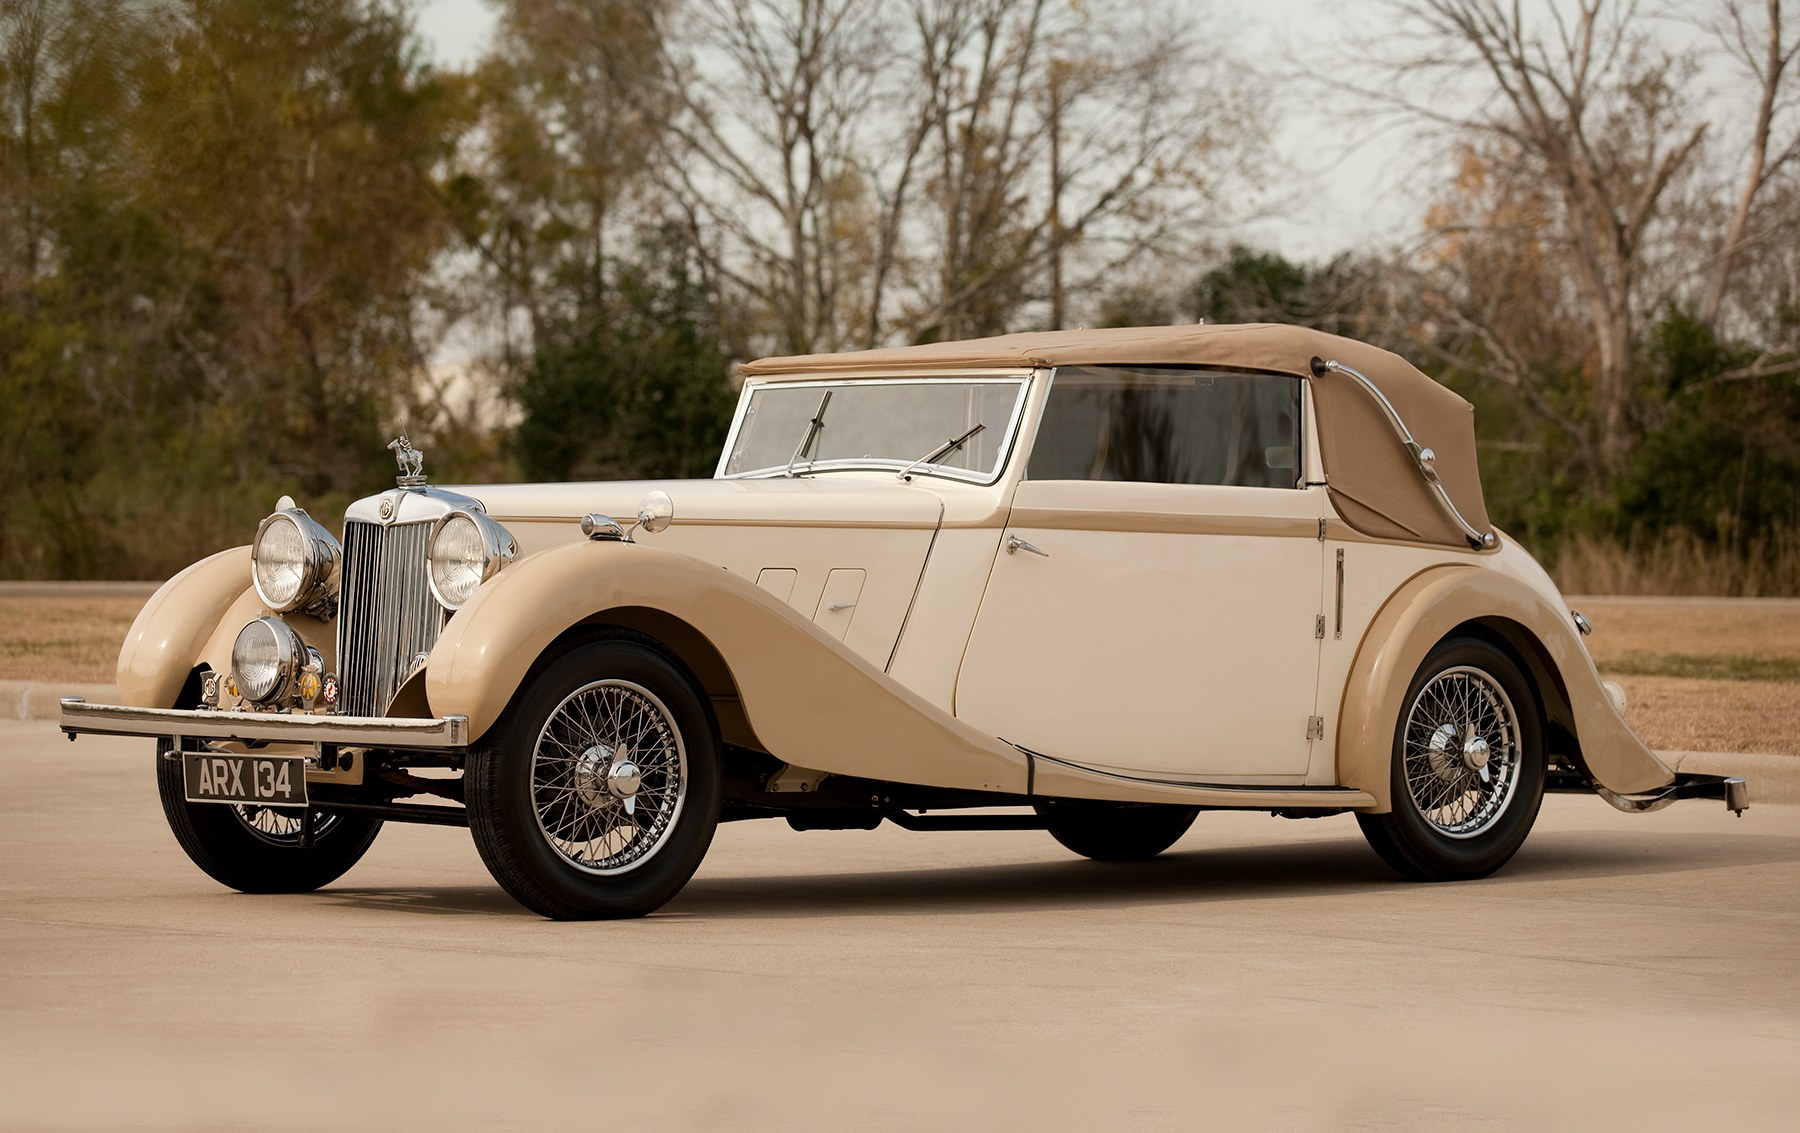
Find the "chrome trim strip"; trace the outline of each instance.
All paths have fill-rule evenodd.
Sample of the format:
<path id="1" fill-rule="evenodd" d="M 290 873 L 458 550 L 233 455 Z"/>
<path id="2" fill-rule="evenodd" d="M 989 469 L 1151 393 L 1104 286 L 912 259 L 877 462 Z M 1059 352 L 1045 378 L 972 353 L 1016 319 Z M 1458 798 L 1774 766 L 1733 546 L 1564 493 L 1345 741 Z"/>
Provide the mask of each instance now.
<path id="1" fill-rule="evenodd" d="M 1482 532 L 1469 523 L 1452 502 L 1434 466 L 1435 454 L 1417 442 L 1393 405 L 1373 382 L 1358 371 L 1337 361 L 1315 358 L 1312 367 L 1315 376 L 1323 377 L 1325 373 L 1341 373 L 1354 379 L 1378 404 L 1392 425 L 1421 475 L 1433 491 L 1440 505 L 1449 517 L 1463 530 L 1465 537 L 1475 549 L 1489 549 L 1497 545 L 1497 537 L 1492 531 Z"/>
<path id="2" fill-rule="evenodd" d="M 429 719 L 165 709 L 87 703 L 82 697 L 61 698 L 60 729 L 69 735 L 92 734 L 254 741 L 324 743 L 363 747 L 444 749 L 466 747 L 470 740 L 468 717 L 457 715 Z"/>

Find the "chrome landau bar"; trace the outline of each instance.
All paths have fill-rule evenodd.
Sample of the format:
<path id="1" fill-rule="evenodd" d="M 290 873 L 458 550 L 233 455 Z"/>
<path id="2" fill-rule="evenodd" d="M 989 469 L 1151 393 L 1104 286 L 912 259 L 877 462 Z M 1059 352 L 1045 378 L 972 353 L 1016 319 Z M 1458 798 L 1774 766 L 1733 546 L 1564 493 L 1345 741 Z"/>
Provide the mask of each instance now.
<path id="1" fill-rule="evenodd" d="M 1315 376 L 1323 378 L 1327 373 L 1343 374 L 1355 380 L 1378 404 L 1442 509 L 1461 530 L 1472 548 L 1480 550 L 1493 548 L 1498 540 L 1492 531 L 1482 531 L 1469 523 L 1451 499 L 1435 467 L 1435 454 L 1416 440 L 1392 403 L 1370 379 L 1356 370 L 1339 362 L 1315 357 L 1311 367 Z"/>

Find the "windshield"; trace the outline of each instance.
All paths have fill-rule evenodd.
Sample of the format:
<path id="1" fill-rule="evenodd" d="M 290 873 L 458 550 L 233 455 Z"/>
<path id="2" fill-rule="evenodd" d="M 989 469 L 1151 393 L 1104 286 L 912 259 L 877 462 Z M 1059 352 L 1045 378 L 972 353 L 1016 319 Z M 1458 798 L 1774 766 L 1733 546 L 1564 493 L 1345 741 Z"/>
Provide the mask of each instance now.
<path id="1" fill-rule="evenodd" d="M 997 479 L 1013 436 L 1026 384 L 1024 378 L 936 379 L 769 383 L 753 387 L 731 438 L 721 476 L 780 475 L 789 470 L 803 475 L 831 469 L 903 469 L 988 483 Z M 965 439 L 930 463 L 919 462 L 959 438 Z"/>

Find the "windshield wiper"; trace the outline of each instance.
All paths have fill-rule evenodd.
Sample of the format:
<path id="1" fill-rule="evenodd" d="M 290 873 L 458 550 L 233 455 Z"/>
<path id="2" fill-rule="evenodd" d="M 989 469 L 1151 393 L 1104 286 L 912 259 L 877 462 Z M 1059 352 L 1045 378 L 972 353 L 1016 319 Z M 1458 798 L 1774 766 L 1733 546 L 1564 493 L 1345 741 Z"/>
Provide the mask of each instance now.
<path id="1" fill-rule="evenodd" d="M 951 439 L 910 464 L 897 475 L 901 481 L 910 481 L 912 471 L 921 465 L 933 463 L 961 448 L 967 441 L 985 428 L 983 423 L 979 422 L 959 436 Z"/>
<path id="2" fill-rule="evenodd" d="M 808 456 L 810 461 L 810 450 L 823 426 L 824 415 L 832 397 L 832 391 L 826 390 L 823 394 L 820 402 L 809 424 L 808 431 L 788 462 L 784 475 L 791 478 L 795 476 L 794 465 L 804 455 Z"/>

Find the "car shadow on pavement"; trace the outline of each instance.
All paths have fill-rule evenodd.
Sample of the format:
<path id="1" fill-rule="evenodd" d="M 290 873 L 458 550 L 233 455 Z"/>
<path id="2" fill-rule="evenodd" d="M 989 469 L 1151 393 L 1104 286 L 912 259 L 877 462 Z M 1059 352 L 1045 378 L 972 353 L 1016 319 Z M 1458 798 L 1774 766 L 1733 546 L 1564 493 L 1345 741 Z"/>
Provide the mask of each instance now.
<path id="1" fill-rule="evenodd" d="M 1380 888 L 1418 885 L 1392 872 L 1357 838 L 1247 847 L 1209 847 L 1175 851 L 1148 862 L 1116 863 L 1068 860 L 896 871 L 744 877 L 696 877 L 667 910 L 697 917 L 784 917 L 843 910 L 905 914 L 1066 909 L 1348 896 Z M 1800 842 L 1790 839 L 1675 834 L 1648 840 L 1599 831 L 1535 836 L 1517 858 L 1492 877 L 1455 887 L 1549 884 L 1627 876 L 1647 877 L 1800 860 Z"/>
<path id="2" fill-rule="evenodd" d="M 951 866 L 721 876 L 703 869 L 658 916 L 759 919 L 820 916 L 847 912 L 900 915 L 1098 909 L 1162 904 L 1343 897 L 1381 888 L 1415 885 L 1389 870 L 1358 837 L 1255 846 L 1205 846 L 1175 850 L 1147 862 L 1107 863 L 1068 858 L 992 864 L 977 861 Z M 1620 836 L 1616 831 L 1536 832 L 1516 858 L 1494 876 L 1464 885 L 1488 888 L 1638 876 L 1645 877 L 1800 860 L 1800 840 L 1671 833 L 1651 839 Z M 536 917 L 493 884 L 403 888 L 333 887 L 316 897 L 353 908 L 433 915 Z"/>
<path id="3" fill-rule="evenodd" d="M 854 872 L 696 878 L 667 909 L 692 917 L 804 917 L 828 912 L 957 913 L 1094 908 L 1347 894 L 1390 883 L 1393 875 L 1358 842 L 1348 840 L 1287 845 L 1176 850 L 1146 862 L 1111 863 L 1069 858 L 1034 862 Z"/>
<path id="4" fill-rule="evenodd" d="M 533 916 L 495 884 L 432 887 L 382 888 L 350 886 L 334 887 L 318 891 L 317 898 L 339 905 L 362 909 L 438 915 Z"/>

